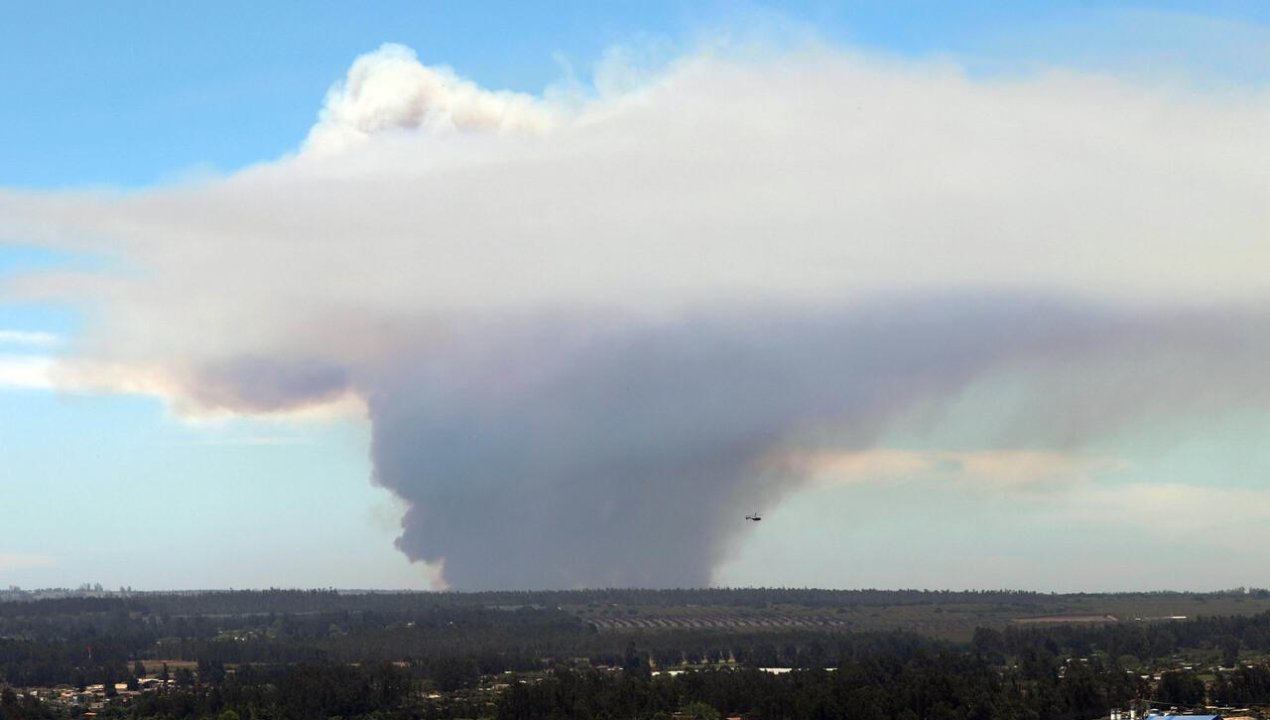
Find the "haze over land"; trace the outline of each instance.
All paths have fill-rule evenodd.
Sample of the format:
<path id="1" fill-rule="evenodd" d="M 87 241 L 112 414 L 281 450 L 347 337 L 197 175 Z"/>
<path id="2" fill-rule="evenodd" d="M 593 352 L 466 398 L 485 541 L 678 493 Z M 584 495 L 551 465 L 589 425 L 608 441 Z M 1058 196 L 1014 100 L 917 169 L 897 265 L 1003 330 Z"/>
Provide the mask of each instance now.
<path id="1" fill-rule="evenodd" d="M 310 423 L 369 424 L 369 479 L 402 504 L 395 546 L 442 585 L 465 589 L 621 586 L 684 587 L 716 583 L 1027 587 L 1089 589 L 1256 585 L 1270 545 L 1267 430 L 1270 356 L 1270 176 L 1270 103 L 1255 55 L 1245 78 L 1214 69 L 1182 82 L 1175 68 L 1084 67 L 1067 57 L 987 73 L 961 59 L 844 44 L 800 25 L 795 37 L 741 42 L 724 29 L 643 64 L 628 49 L 609 51 L 586 82 L 571 74 L 536 93 L 483 87 L 420 48 L 388 43 L 359 56 L 326 96 L 316 121 L 281 153 L 234 171 L 130 189 L 48 190 L 8 182 L 0 194 L 0 241 L 53 253 L 54 260 L 7 277 L 6 296 L 29 306 L 69 305 L 82 315 L 66 337 L 27 327 L 1 333 L 0 379 L 8 386 L 158 397 L 179 422 L 206 427 L 272 421 L 304 438 Z M 41 581 L 62 558 L 12 534 L 0 534 L 0 570 Z M 194 480 L 153 474 L 158 487 L 198 486 L 226 520 L 253 496 L 218 487 L 214 472 Z M 275 566 L 312 549 L 260 525 L 235 531 L 277 548 Z M 1210 31 L 1223 38 L 1266 32 L 1258 18 Z M 341 512 L 320 482 L 303 501 Z M 12 485 L 37 483 L 40 466 L 26 459 Z M 1184 516 L 1195 531 L 1180 539 L 1167 528 Z M 269 507 L 289 511 L 296 495 L 278 494 Z M 268 566 L 239 577 L 267 586 Z"/>

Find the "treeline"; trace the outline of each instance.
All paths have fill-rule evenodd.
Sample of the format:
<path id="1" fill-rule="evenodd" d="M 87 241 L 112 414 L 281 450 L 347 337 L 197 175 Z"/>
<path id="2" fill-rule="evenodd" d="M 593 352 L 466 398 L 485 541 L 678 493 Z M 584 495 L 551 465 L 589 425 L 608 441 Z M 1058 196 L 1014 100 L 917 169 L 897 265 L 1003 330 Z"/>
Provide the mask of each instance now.
<path id="1" fill-rule="evenodd" d="M 449 593 L 349 593 L 330 590 L 279 590 L 165 594 L 153 593 L 114 596 L 0 602 L 0 638 L 55 639 L 64 635 L 84 635 L 91 628 L 125 642 L 128 632 L 138 635 L 130 644 L 141 644 L 159 637 L 211 639 L 223 632 L 282 622 L 276 632 L 313 635 L 315 623 L 388 627 L 396 624 L 459 621 L 474 625 L 484 613 L 487 622 L 505 624 L 509 619 L 496 614 L 519 610 L 556 611 L 561 607 L 593 609 L 699 607 L 763 608 L 782 605 L 809 608 L 856 608 L 910 606 L 973 605 L 989 612 L 1004 610 L 1015 615 L 1058 608 L 1084 595 L 1055 595 L 1009 591 L 834 590 L 783 588 L 677 590 L 613 589 L 564 591 Z M 1120 598 L 1190 598 L 1201 602 L 1227 596 L 1243 600 L 1244 592 L 1208 594 L 1151 593 L 1116 595 Z M 1259 599 L 1270 594 L 1266 590 L 1255 590 L 1246 595 Z"/>
<path id="2" fill-rule="evenodd" d="M 1023 657 L 1016 667 L 1003 667 L 968 649 L 944 646 L 899 633 L 879 636 L 852 649 L 855 656 L 835 658 L 836 669 L 813 668 L 776 675 L 753 667 L 707 669 L 654 677 L 647 652 L 630 640 L 614 668 L 601 670 L 561 660 L 545 673 L 501 675 L 508 686 L 496 695 L 458 693 L 438 702 L 430 693 L 475 687 L 480 675 L 472 662 L 452 658 L 437 679 L 422 683 L 411 668 L 391 663 L 364 665 L 313 663 L 276 667 L 245 666 L 230 674 L 214 666 L 201 669 L 198 681 L 136 698 L 127 709 L 132 718 L 275 720 L 372 717 L 393 718 L 491 717 L 507 720 L 635 718 L 641 720 L 668 720 L 673 713 L 694 705 L 729 714 L 740 713 L 753 720 L 785 718 L 937 718 L 941 720 L 1013 719 L 1062 720 L 1100 716 L 1108 707 L 1126 704 L 1150 693 L 1144 681 L 1110 661 L 1067 662 L 1041 651 Z"/>
<path id="3" fill-rule="evenodd" d="M 709 720 L 723 714 L 742 714 L 750 720 L 854 718 L 865 720 L 1068 720 L 1101 716 L 1110 708 L 1131 706 L 1148 697 L 1186 707 L 1205 703 L 1249 704 L 1238 695 L 1267 688 L 1270 672 L 1265 666 L 1244 668 L 1220 677 L 1209 695 L 1193 672 L 1167 672 L 1158 689 L 1113 661 L 1098 659 L 1069 662 L 1037 655 L 1014 666 L 1003 667 L 967 650 L 919 646 L 844 662 L 835 669 L 807 669 L 777 675 L 754 668 L 710 669 L 654 677 L 643 656 L 631 646 L 618 670 L 602 670 L 558 665 L 547 673 L 529 677 L 509 676 L 507 687 L 495 697 L 459 693 L 439 702 L 404 669 L 389 663 L 366 666 L 307 664 L 276 668 L 246 668 L 217 681 L 141 696 L 126 711 L 133 719 L 312 720 L 316 718 L 394 718 L 495 717 L 499 720 L 600 720 L 604 719 L 669 720 L 675 713 Z M 465 680 L 449 690 L 473 687 L 476 678 L 460 667 L 457 676 Z"/>
<path id="4" fill-rule="evenodd" d="M 1166 658 L 1185 650 L 1210 650 L 1221 665 L 1232 667 L 1237 663 L 1240 650 L 1270 653 L 1270 612 L 1246 616 L 1212 617 L 1201 616 L 1190 620 L 1165 622 L 1133 622 L 1081 626 L 1073 625 L 1038 628 L 1011 627 L 1003 629 L 978 628 L 971 645 L 981 652 L 993 653 L 998 656 L 1016 655 L 1025 648 L 1042 643 L 1048 645 L 1055 654 L 1081 657 L 1100 652 L 1112 657 L 1143 661 Z"/>
<path id="5" fill-rule="evenodd" d="M 0 688 L 0 720 L 54 720 L 60 714 L 53 708 L 40 702 L 32 697 L 20 697 L 10 688 Z"/>
<path id="6" fill-rule="evenodd" d="M 352 592 L 329 590 L 280 590 L 215 591 L 198 593 L 134 593 L 103 597 L 86 597 L 0 602 L 0 624 L 7 618 L 43 616 L 57 617 L 80 616 L 118 611 L 131 614 L 174 616 L 210 616 L 319 613 L 343 611 L 400 612 L 416 609 L 421 606 L 514 608 L 595 605 L 652 606 L 656 607 L 697 606 L 765 607 L 776 603 L 813 607 L 922 605 L 956 603 L 1017 603 L 1052 602 L 1056 596 L 1025 591 L 837 590 L 806 588 L 705 588 L 701 589 L 606 589 L 551 591 L 433 592 Z"/>
<path id="7" fill-rule="evenodd" d="M 142 649 L 115 642 L 110 637 L 96 637 L 57 641 L 0 640 L 0 681 L 10 686 L 23 687 L 66 685 L 81 687 L 90 684 L 125 681 L 132 676 L 129 670 L 129 660 L 142 654 Z"/>
<path id="8" fill-rule="evenodd" d="M 668 720 L 675 712 L 702 706 L 721 714 L 742 714 L 751 720 L 852 718 L 862 720 L 1068 720 L 1100 716 L 1110 707 L 1127 704 L 1145 692 L 1144 682 L 1115 665 L 1096 662 L 1074 665 L 1061 675 L 1048 668 L 1038 673 L 1026 669 L 1004 670 L 966 652 L 919 649 L 910 654 L 888 654 L 844 663 L 835 670 L 811 669 L 776 675 L 756 669 L 703 671 L 649 678 L 636 672 L 608 673 L 592 670 L 558 670 L 541 681 L 516 683 L 500 696 L 497 715 L 500 720 L 594 720 L 600 718 L 639 718 L 647 720 Z"/>
<path id="9" fill-rule="evenodd" d="M 416 686 L 408 674 L 390 663 L 362 666 L 302 663 L 298 665 L 272 668 L 245 667 L 212 683 L 200 683 L 195 686 L 144 694 L 131 701 L 127 713 L 135 718 L 239 718 L 243 720 L 309 720 L 332 717 L 353 718 L 374 714 L 380 717 L 405 716 L 403 711 L 416 696 Z"/>

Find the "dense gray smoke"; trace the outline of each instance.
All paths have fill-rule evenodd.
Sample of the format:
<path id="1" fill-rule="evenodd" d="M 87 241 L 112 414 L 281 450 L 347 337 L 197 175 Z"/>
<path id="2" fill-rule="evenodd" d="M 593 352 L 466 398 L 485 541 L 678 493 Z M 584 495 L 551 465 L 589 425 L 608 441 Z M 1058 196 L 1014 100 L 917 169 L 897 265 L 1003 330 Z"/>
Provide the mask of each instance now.
<path id="1" fill-rule="evenodd" d="M 873 305 L 848 311 L 735 315 L 636 327 L 554 324 L 515 339 L 472 348 L 449 348 L 444 363 L 415 358 L 393 365 L 373 379 L 368 399 L 374 430 L 373 455 L 377 480 L 410 503 L 399 547 L 414 559 L 444 560 L 446 580 L 463 589 L 601 586 L 702 586 L 745 528 L 744 514 L 768 507 L 805 478 L 781 456 L 798 442 L 814 443 L 818 432 L 831 433 L 834 448 L 868 448 L 885 423 L 915 400 L 929 401 L 1016 355 L 1106 323 L 1095 316 L 1032 299 L 946 297 Z"/>

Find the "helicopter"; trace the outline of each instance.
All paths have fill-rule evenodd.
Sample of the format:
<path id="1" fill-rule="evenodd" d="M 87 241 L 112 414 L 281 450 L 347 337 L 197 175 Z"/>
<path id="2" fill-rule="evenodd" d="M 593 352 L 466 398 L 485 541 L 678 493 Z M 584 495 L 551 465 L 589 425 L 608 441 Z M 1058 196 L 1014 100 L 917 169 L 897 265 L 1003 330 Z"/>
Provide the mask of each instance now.
<path id="1" fill-rule="evenodd" d="M 745 516 L 745 520 L 757 522 L 762 520 L 761 515 L 756 512 Z"/>

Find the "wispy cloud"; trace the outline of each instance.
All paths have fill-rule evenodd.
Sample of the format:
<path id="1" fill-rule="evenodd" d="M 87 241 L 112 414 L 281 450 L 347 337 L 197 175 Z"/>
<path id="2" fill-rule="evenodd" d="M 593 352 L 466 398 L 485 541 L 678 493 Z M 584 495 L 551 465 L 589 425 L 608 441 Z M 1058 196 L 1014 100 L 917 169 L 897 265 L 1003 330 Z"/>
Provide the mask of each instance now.
<path id="1" fill-rule="evenodd" d="M 21 389 L 37 389 L 42 390 L 51 389 L 54 385 L 53 373 L 54 361 L 47 357 L 22 355 L 0 355 L 0 388 Z"/>
<path id="2" fill-rule="evenodd" d="M 52 333 L 36 331 L 28 331 L 6 330 L 0 329 L 0 346 L 6 345 L 23 347 L 44 348 L 56 347 L 62 343 L 62 337 Z"/>
<path id="3" fill-rule="evenodd" d="M 781 461 L 796 464 L 798 470 L 817 484 L 826 486 L 863 484 L 928 483 L 954 484 L 963 488 L 981 491 L 1018 491 L 1038 493 L 1069 492 L 1098 478 L 1110 476 L 1132 469 L 1126 461 L 1077 451 L 997 449 L 960 451 L 875 448 L 856 452 L 829 452 L 793 453 Z"/>
<path id="4" fill-rule="evenodd" d="M 188 444 L 204 446 L 247 446 L 264 447 L 305 445 L 312 444 L 313 440 L 309 438 L 296 436 L 250 436 L 248 437 L 220 438 L 211 438 L 193 441 Z"/>

